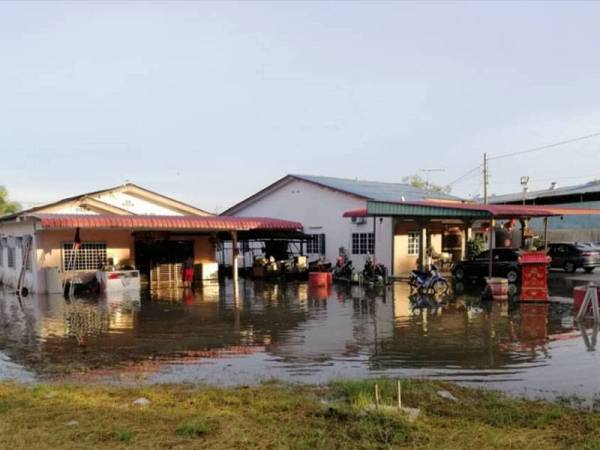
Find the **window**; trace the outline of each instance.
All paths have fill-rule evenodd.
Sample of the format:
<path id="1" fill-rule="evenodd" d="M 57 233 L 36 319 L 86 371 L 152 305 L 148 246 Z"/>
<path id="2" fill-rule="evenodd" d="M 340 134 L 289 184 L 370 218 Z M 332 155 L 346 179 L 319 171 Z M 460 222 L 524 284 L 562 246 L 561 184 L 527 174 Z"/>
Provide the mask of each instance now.
<path id="1" fill-rule="evenodd" d="M 13 247 L 8 247 L 7 250 L 7 266 L 10 268 L 16 268 L 16 261 L 15 248 Z"/>
<path id="2" fill-rule="evenodd" d="M 408 235 L 408 243 L 407 254 L 410 255 L 415 256 L 413 255 L 418 255 L 419 251 L 419 243 L 420 239 L 419 232 L 409 232 Z"/>
<path id="3" fill-rule="evenodd" d="M 321 254 L 321 255 L 325 254 L 325 234 L 311 234 L 313 235 L 308 235 L 309 237 L 307 241 L 307 248 L 306 252 L 309 254 Z"/>
<path id="4" fill-rule="evenodd" d="M 352 254 L 374 254 L 374 233 L 352 233 Z"/>
<path id="5" fill-rule="evenodd" d="M 106 243 L 100 242 L 92 242 L 82 243 L 78 250 L 73 250 L 73 242 L 63 243 L 62 265 L 64 271 L 75 270 L 95 270 L 105 263 L 107 258 Z"/>

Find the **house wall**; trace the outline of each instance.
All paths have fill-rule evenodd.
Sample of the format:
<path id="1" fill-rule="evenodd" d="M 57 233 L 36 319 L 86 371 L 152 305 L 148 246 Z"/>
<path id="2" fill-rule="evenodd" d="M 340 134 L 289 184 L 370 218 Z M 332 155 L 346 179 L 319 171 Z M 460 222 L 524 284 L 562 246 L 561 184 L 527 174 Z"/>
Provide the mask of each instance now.
<path id="1" fill-rule="evenodd" d="M 394 231 L 393 246 L 394 252 L 392 276 L 403 276 L 408 274 L 417 268 L 419 255 L 408 255 L 408 233 L 413 232 L 420 232 L 419 225 L 415 222 L 397 220 L 394 225 Z M 429 234 L 430 244 L 433 248 L 435 252 L 442 253 L 442 242 L 443 234 L 442 225 L 438 223 L 431 223 L 427 225 Z"/>
<path id="2" fill-rule="evenodd" d="M 96 195 L 93 197 L 101 201 L 120 208 L 125 209 L 139 215 L 182 215 L 181 213 L 173 209 L 166 207 L 145 199 L 122 192 L 117 191 L 115 192 L 109 192 Z"/>
<path id="3" fill-rule="evenodd" d="M 122 192 L 110 192 L 89 196 L 92 198 L 139 215 L 182 215 L 180 212 L 170 208 L 139 197 Z M 57 214 L 98 214 L 80 206 L 78 201 L 69 201 L 55 205 L 49 206 L 39 210 L 39 212 Z"/>
<path id="4" fill-rule="evenodd" d="M 6 247 L 0 247 L 2 254 L 0 269 L 0 280 L 3 284 L 12 288 L 17 285 L 22 266 L 23 253 L 21 248 L 15 248 L 15 268 L 8 267 L 8 251 Z M 25 235 L 29 235 L 33 236 L 31 255 L 35 255 L 35 250 L 37 243 L 37 236 L 35 236 L 35 230 L 33 222 L 11 222 L 0 224 L 0 235 L 7 237 L 21 237 Z M 23 286 L 27 288 L 33 292 L 38 282 L 39 272 L 36 259 L 32 256 L 31 261 L 31 270 L 26 270 Z"/>
<path id="5" fill-rule="evenodd" d="M 38 282 L 34 292 L 46 292 L 46 273 L 45 269 L 55 267 L 59 269 L 61 280 L 65 275 L 63 272 L 62 263 L 63 243 L 74 241 L 75 230 L 43 230 L 36 233 L 37 246 L 36 247 L 36 258 L 38 270 L 37 275 Z M 88 230 L 84 229 L 80 231 L 80 237 L 82 242 L 105 242 L 107 249 L 107 258 L 113 258 L 116 264 L 134 264 L 134 239 L 129 231 L 107 230 Z M 84 279 L 94 277 L 94 271 L 91 271 L 81 277 Z"/>
<path id="6" fill-rule="evenodd" d="M 355 255 L 351 253 L 352 247 L 352 233 L 373 233 L 373 218 L 368 218 L 365 224 L 353 224 L 350 219 L 343 217 L 344 212 L 354 209 L 366 207 L 366 200 L 307 182 L 299 180 L 292 181 L 270 192 L 253 202 L 236 210 L 235 215 L 244 217 L 261 216 L 297 221 L 303 224 L 305 234 L 326 234 L 325 256 L 329 261 L 334 262 L 339 254 L 340 248 L 345 248 L 355 267 L 361 269 L 368 255 Z M 388 266 L 391 262 L 391 224 L 390 219 L 384 219 L 383 224 L 376 224 L 376 258 Z M 231 259 L 230 244 L 225 244 L 225 263 L 229 264 Z M 310 260 L 315 259 L 320 255 L 308 254 Z M 378 250 L 382 251 L 380 258 Z M 243 263 L 240 257 L 240 266 Z"/>

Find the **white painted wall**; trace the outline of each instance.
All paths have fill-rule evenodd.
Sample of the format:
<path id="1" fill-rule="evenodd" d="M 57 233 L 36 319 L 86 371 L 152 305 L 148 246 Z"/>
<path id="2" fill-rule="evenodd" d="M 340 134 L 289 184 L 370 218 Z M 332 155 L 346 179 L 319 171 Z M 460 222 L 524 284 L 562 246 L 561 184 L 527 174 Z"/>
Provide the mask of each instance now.
<path id="1" fill-rule="evenodd" d="M 173 209 L 160 205 L 149 200 L 145 200 L 139 197 L 116 191 L 117 192 L 110 192 L 92 196 L 96 199 L 119 208 L 125 209 L 135 214 L 142 215 L 182 215 L 181 213 Z"/>
<path id="2" fill-rule="evenodd" d="M 297 221 L 302 223 L 306 234 L 317 234 L 324 233 L 326 237 L 326 257 L 330 262 L 335 263 L 340 247 L 344 247 L 357 269 L 362 269 L 367 255 L 355 255 L 351 254 L 352 246 L 352 233 L 373 233 L 373 218 L 368 218 L 365 224 L 353 224 L 350 219 L 342 217 L 345 211 L 366 207 L 366 200 L 300 180 L 294 180 L 267 194 L 250 204 L 236 211 L 235 215 L 245 217 L 271 217 L 281 219 Z M 391 267 L 391 219 L 385 218 L 381 224 L 377 218 L 375 233 L 376 237 L 375 249 L 377 259 L 388 267 Z M 225 264 L 230 264 L 230 252 L 227 245 Z M 319 255 L 309 254 L 309 260 L 315 260 Z"/>
<path id="3" fill-rule="evenodd" d="M 26 270 L 25 278 L 23 286 L 27 287 L 30 291 L 35 292 L 39 278 L 45 276 L 44 272 L 40 270 L 39 266 L 35 257 L 37 241 L 36 241 L 34 224 L 31 222 L 15 222 L 0 224 L 0 236 L 5 237 L 21 237 L 25 235 L 33 235 L 31 259 L 31 270 Z M 23 254 L 21 248 L 17 247 L 15 250 L 15 268 L 8 267 L 8 249 L 5 247 L 1 247 L 2 255 L 2 263 L 0 266 L 0 282 L 5 285 L 11 288 L 16 287 L 21 269 Z"/>

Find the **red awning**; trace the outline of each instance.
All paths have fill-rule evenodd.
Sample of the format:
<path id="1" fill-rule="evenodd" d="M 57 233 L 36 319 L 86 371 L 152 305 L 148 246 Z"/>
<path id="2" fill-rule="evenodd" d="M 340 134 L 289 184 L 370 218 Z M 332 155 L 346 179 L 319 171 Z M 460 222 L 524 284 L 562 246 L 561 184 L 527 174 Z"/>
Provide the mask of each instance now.
<path id="1" fill-rule="evenodd" d="M 343 215 L 343 217 L 348 218 L 362 217 L 366 217 L 368 216 L 367 209 L 365 208 L 357 208 L 359 209 L 355 209 L 348 211 L 346 211 Z"/>
<path id="2" fill-rule="evenodd" d="M 252 231 L 256 230 L 291 231 L 302 231 L 302 224 L 298 222 L 268 218 L 221 216 L 158 216 L 148 215 L 68 214 L 33 214 L 29 216 L 39 220 L 43 229 L 112 229 L 145 230 L 198 231 Z"/>

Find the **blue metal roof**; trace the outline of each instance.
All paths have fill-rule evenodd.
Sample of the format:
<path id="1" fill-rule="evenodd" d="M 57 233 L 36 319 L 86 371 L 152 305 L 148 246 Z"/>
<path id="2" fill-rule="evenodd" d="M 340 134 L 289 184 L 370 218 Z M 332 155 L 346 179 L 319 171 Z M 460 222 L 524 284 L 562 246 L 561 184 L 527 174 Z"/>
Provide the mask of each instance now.
<path id="1" fill-rule="evenodd" d="M 428 191 L 403 183 L 395 183 L 371 181 L 320 176 L 291 174 L 291 176 L 300 179 L 328 187 L 335 190 L 348 193 L 371 200 L 382 201 L 400 201 L 404 198 L 405 201 L 415 201 L 427 199 L 460 200 L 458 197 L 442 193 Z"/>
<path id="2" fill-rule="evenodd" d="M 534 200 L 540 198 L 557 197 L 571 195 L 583 194 L 596 192 L 600 192 L 600 183 L 593 181 L 583 184 L 563 187 L 559 188 L 530 191 L 524 194 L 522 193 L 524 192 L 500 195 L 493 195 L 489 197 L 489 203 L 504 203 L 517 202 L 521 201 L 525 198 L 527 200 Z"/>

